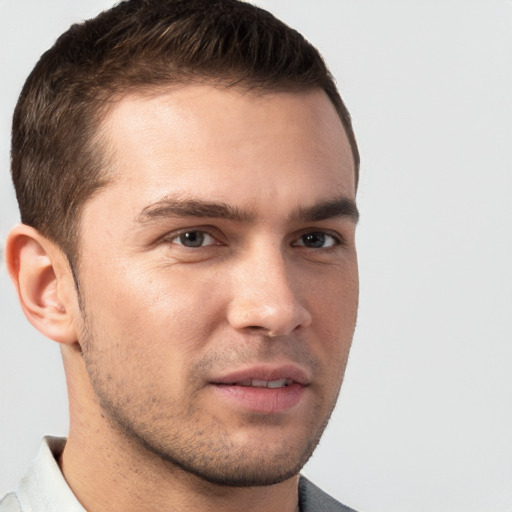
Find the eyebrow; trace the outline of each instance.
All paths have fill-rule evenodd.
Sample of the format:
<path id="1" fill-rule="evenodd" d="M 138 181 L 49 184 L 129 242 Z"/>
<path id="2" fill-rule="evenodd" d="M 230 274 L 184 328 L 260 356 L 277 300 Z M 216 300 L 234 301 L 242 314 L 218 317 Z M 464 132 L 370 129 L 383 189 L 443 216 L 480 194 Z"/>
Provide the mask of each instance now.
<path id="1" fill-rule="evenodd" d="M 156 219 L 175 217 L 219 218 L 241 222 L 248 222 L 254 219 L 254 215 L 249 212 L 244 211 L 234 206 L 221 202 L 214 202 L 199 200 L 187 199 L 171 196 L 167 196 L 144 208 L 135 218 L 136 222 L 140 224 L 144 224 Z"/>
<path id="2" fill-rule="evenodd" d="M 155 220 L 176 217 L 188 217 L 224 219 L 242 223 L 253 222 L 256 216 L 253 212 L 243 210 L 235 206 L 220 202 L 214 202 L 171 196 L 167 196 L 144 208 L 135 218 L 136 223 L 141 224 L 149 223 Z M 357 223 L 360 216 L 355 202 L 351 199 L 343 197 L 323 201 L 308 207 L 300 207 L 290 214 L 289 220 L 300 222 L 313 222 L 325 220 L 332 218 L 346 217 Z"/>
<path id="3" fill-rule="evenodd" d="M 356 203 L 351 199 L 344 197 L 341 197 L 330 200 L 322 201 L 321 202 L 309 207 L 301 207 L 291 215 L 291 219 L 302 222 L 313 222 L 325 220 L 333 218 L 346 217 L 356 224 L 359 219 L 359 212 Z"/>

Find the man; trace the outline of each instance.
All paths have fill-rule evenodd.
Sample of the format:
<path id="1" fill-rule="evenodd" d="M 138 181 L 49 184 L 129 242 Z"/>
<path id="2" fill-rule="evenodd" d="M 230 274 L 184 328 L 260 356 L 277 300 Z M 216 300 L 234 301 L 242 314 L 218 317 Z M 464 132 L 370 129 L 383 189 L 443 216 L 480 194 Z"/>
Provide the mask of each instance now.
<path id="1" fill-rule="evenodd" d="M 129 0 L 80 25 L 73 25 L 42 57 L 25 84 L 13 117 L 12 172 L 23 222 L 12 230 L 6 244 L 6 261 L 26 317 L 42 333 L 60 344 L 68 386 L 71 425 L 67 440 L 46 438 L 36 461 L 16 490 L 0 503 L 1 512 L 22 510 L 291 511 L 348 510 L 298 474 L 313 452 L 333 410 L 342 380 L 357 315 L 358 283 L 354 234 L 358 216 L 355 200 L 359 159 L 350 117 L 320 56 L 300 35 L 260 9 L 236 0 Z"/>

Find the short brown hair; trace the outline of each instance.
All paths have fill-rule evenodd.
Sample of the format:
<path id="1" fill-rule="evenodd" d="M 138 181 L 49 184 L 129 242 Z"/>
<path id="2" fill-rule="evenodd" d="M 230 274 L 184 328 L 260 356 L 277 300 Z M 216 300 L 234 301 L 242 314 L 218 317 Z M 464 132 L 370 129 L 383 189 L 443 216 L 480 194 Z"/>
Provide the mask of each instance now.
<path id="1" fill-rule="evenodd" d="M 83 23 L 71 26 L 41 58 L 25 83 L 14 113 L 12 136 L 12 173 L 22 220 L 58 244 L 72 262 L 76 257 L 81 207 L 92 194 L 109 181 L 98 135 L 98 126 L 115 100 L 130 92 L 154 89 L 165 84 L 183 84 L 209 81 L 223 87 L 240 87 L 249 89 L 294 91 L 320 87 L 327 93 L 339 115 L 349 139 L 358 179 L 359 156 L 349 114 L 338 92 L 333 79 L 317 50 L 298 33 L 264 10 L 239 0 L 127 0 Z"/>

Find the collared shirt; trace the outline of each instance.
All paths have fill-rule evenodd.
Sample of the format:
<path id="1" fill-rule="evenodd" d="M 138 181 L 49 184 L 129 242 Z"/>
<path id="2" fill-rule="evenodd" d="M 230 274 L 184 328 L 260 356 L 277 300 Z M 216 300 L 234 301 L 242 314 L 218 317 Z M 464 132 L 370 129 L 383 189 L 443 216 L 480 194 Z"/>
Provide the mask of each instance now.
<path id="1" fill-rule="evenodd" d="M 86 512 L 74 495 L 67 483 L 59 467 L 57 460 L 65 447 L 66 439 L 47 436 L 43 439 L 39 454 L 34 462 L 20 482 L 16 492 L 6 495 L 0 503 L 0 512 Z M 299 483 L 299 502 L 301 512 L 356 512 L 336 501 L 301 475 Z"/>
<path id="2" fill-rule="evenodd" d="M 80 504 L 67 484 L 56 460 L 61 455 L 67 439 L 47 436 L 43 439 L 39 453 L 35 461 L 21 480 L 15 493 L 9 494 L 0 502 L 0 512 L 87 512 Z"/>

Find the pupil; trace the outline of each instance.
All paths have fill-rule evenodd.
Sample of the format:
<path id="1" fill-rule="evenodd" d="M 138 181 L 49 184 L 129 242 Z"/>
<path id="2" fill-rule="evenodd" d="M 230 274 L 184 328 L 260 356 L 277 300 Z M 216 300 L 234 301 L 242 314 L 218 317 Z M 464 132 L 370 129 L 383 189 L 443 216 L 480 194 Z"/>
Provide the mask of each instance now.
<path id="1" fill-rule="evenodd" d="M 190 232 L 184 233 L 180 235 L 180 242 L 184 245 L 188 247 L 200 247 L 204 240 L 204 234 L 198 231 L 194 232 Z"/>
<path id="2" fill-rule="evenodd" d="M 303 235 L 302 239 L 303 239 L 304 244 L 309 247 L 318 248 L 323 246 L 325 242 L 325 235 L 322 233 L 308 233 L 310 234 Z"/>

